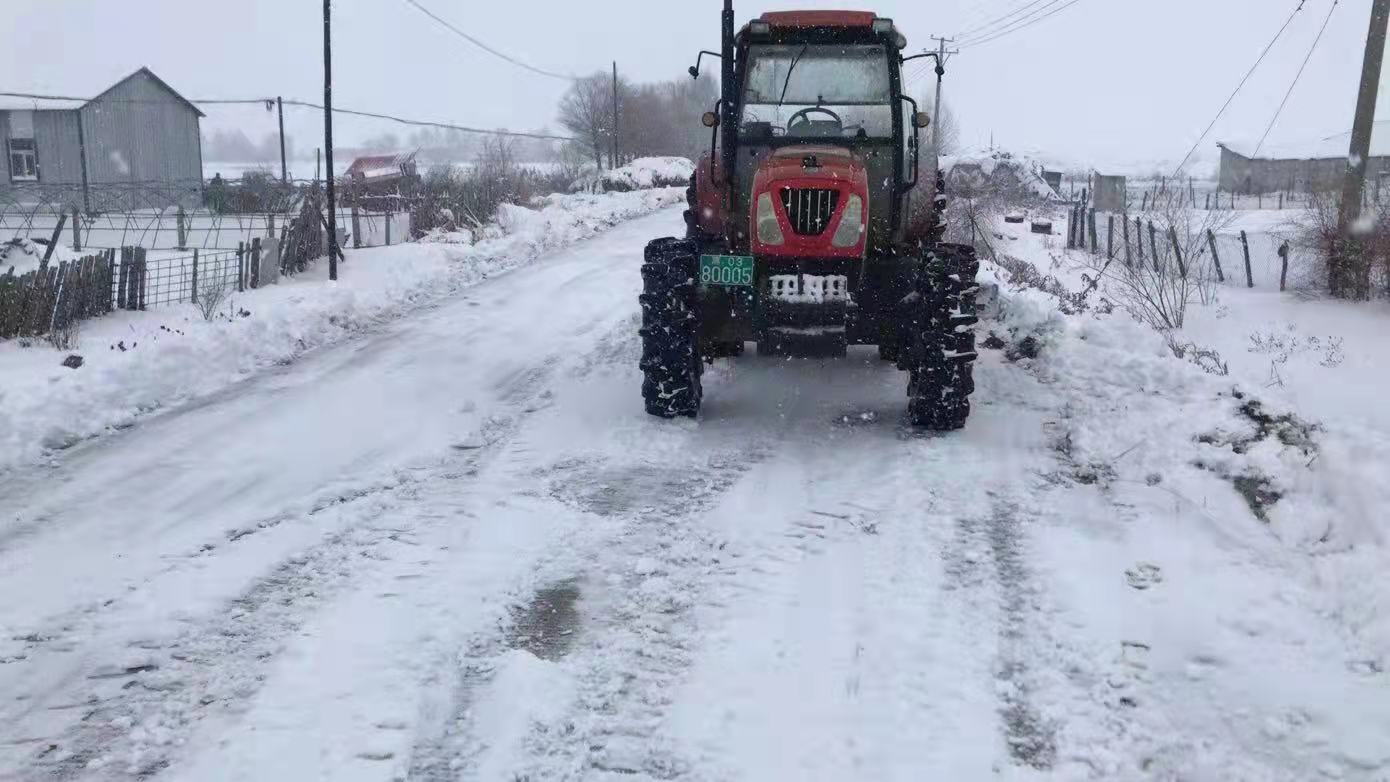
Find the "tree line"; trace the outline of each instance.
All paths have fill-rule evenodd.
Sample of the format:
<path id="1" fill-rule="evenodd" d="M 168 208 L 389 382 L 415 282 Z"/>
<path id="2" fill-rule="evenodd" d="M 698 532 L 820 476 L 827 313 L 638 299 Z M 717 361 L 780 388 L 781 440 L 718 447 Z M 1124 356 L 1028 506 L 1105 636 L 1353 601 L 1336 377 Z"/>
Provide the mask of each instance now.
<path id="1" fill-rule="evenodd" d="M 591 162 L 599 168 L 620 166 L 633 159 L 646 156 L 681 156 L 695 158 L 710 144 L 710 130 L 700 124 L 700 115 L 713 109 L 719 96 L 717 82 L 707 74 L 697 79 L 682 78 L 656 83 L 632 83 L 620 75 L 615 83 L 612 73 L 597 72 L 576 80 L 562 98 L 559 108 L 559 122 L 576 140 L 565 144 L 562 155 Z M 617 156 L 614 160 L 615 129 Z"/>

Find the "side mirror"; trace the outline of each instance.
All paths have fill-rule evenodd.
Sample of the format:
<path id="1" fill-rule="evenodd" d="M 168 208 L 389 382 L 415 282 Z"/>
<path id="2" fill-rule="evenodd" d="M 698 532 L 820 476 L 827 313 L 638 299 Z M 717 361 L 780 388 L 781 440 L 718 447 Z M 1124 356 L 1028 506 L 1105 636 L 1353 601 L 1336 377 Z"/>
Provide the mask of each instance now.
<path id="1" fill-rule="evenodd" d="M 708 111 L 703 113 L 701 121 L 704 126 L 709 128 L 713 128 L 719 126 L 719 116 L 714 112 Z"/>
<path id="2" fill-rule="evenodd" d="M 925 112 L 918 111 L 913 116 L 913 121 L 914 127 L 921 129 L 927 128 L 930 124 L 930 116 Z"/>
<path id="3" fill-rule="evenodd" d="M 698 67 L 693 65 L 688 68 L 688 72 L 693 79 L 698 79 L 700 72 Z"/>

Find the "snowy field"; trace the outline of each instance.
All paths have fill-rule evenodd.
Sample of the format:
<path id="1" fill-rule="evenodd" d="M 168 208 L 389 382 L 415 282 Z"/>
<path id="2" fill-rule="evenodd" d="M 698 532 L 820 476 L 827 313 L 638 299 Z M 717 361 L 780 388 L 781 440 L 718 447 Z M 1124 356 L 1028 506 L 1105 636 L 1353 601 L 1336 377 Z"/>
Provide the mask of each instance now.
<path id="1" fill-rule="evenodd" d="M 1000 290 L 981 331 L 999 337 L 978 364 L 974 415 L 964 432 L 926 437 L 904 426 L 905 377 L 864 348 L 839 361 L 721 360 L 707 374 L 701 419 L 664 423 L 641 413 L 637 295 L 644 242 L 684 230 L 679 204 L 677 190 L 558 199 L 542 213 L 504 215 L 504 227 L 477 244 L 419 244 L 353 252 L 336 287 L 308 277 L 237 299 L 252 315 L 207 325 L 188 312 L 124 314 L 93 323 L 82 337 L 89 364 L 73 373 L 50 350 L 0 345 L 0 451 L 8 461 L 0 531 L 0 779 L 337 780 L 691 779 L 804 780 L 1385 780 L 1390 778 L 1389 419 L 1368 409 L 1390 363 L 1385 304 L 1346 305 L 1231 287 L 1188 323 L 1189 338 L 1221 348 L 1232 375 L 1217 378 L 1170 354 L 1161 337 L 1120 312 L 1062 315 L 1057 300 L 988 265 L 981 276 Z M 1293 351 L 1271 387 L 1267 355 L 1242 353 L 1251 333 L 1288 324 L 1302 337 L 1341 336 L 1344 361 L 1325 368 L 1317 350 Z M 1007 252 L 1069 282 L 1082 262 L 1055 238 L 1015 232 Z"/>

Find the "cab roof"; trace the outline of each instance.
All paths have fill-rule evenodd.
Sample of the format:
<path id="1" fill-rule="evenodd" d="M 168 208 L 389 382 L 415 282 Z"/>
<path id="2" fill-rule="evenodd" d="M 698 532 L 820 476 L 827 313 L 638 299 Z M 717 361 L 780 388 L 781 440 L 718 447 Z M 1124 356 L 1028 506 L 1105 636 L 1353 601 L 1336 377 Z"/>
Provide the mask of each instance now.
<path id="1" fill-rule="evenodd" d="M 823 10 L 806 10 L 801 11 L 765 12 L 759 19 L 776 28 L 834 27 L 858 27 L 871 28 L 877 16 L 874 12 Z"/>

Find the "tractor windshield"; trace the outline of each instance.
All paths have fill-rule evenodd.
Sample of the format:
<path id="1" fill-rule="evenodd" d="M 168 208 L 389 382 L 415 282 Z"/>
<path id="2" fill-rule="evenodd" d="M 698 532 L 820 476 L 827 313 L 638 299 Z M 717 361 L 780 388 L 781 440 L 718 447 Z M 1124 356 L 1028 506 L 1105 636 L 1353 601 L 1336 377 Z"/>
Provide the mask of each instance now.
<path id="1" fill-rule="evenodd" d="M 758 129 L 777 137 L 810 138 L 887 138 L 892 136 L 891 87 L 888 53 L 883 45 L 798 44 L 780 45 L 750 45 L 746 67 L 742 123 L 755 136 Z"/>

